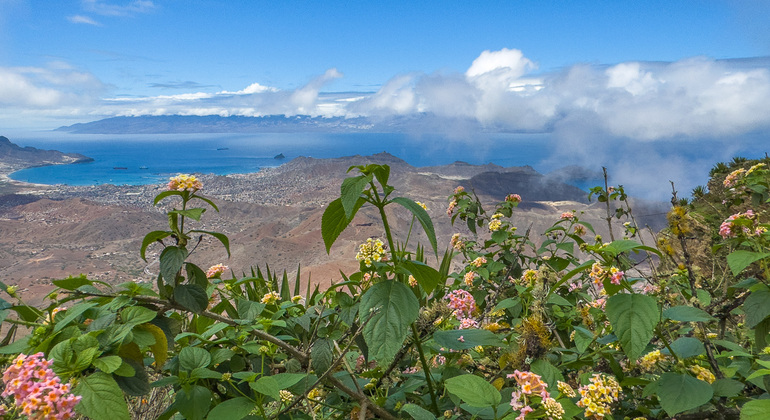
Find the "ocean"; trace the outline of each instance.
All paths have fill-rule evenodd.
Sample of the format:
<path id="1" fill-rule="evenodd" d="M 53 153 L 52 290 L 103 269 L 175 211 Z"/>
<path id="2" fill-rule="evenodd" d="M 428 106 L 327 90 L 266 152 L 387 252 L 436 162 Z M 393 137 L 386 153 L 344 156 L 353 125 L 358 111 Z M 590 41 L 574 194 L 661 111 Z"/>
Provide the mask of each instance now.
<path id="1" fill-rule="evenodd" d="M 494 163 L 503 166 L 539 165 L 549 157 L 547 136 L 535 134 L 486 134 L 467 139 L 452 139 L 436 136 L 415 136 L 391 133 L 356 133 L 334 134 L 325 133 L 223 134 L 82 135 L 56 132 L 38 132 L 10 138 L 12 142 L 24 146 L 78 153 L 93 158 L 93 162 L 71 165 L 59 165 L 30 168 L 13 173 L 10 178 L 21 181 L 44 184 L 87 185 L 111 184 L 118 185 L 137 185 L 159 183 L 178 173 L 212 173 L 221 175 L 256 172 L 263 168 L 277 166 L 299 156 L 326 158 L 356 155 L 369 155 L 387 151 L 414 166 L 430 166 L 462 161 L 474 164 Z M 275 159 L 282 154 L 285 159 Z"/>

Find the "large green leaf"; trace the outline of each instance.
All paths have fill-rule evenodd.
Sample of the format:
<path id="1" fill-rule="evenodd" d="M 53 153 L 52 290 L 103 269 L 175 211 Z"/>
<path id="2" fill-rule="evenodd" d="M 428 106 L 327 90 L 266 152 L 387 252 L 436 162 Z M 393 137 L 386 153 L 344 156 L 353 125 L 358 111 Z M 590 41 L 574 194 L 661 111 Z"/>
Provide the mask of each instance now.
<path id="1" fill-rule="evenodd" d="M 768 413 L 770 413 L 770 399 L 763 399 L 761 400 L 752 400 L 744 404 L 741 408 L 740 416 L 740 420 L 766 420 L 768 417 Z"/>
<path id="2" fill-rule="evenodd" d="M 334 346 L 332 340 L 325 338 L 318 338 L 313 344 L 311 348 L 311 366 L 319 376 L 326 372 L 331 366 L 334 360 Z"/>
<path id="3" fill-rule="evenodd" d="M 187 256 L 187 251 L 184 247 L 168 246 L 161 252 L 160 259 L 160 273 L 166 283 L 172 285 Z"/>
<path id="4" fill-rule="evenodd" d="M 172 210 L 168 211 L 168 214 L 176 214 L 181 216 L 188 217 L 197 221 L 201 219 L 202 214 L 206 211 L 206 209 L 200 208 L 189 208 L 191 209 L 179 210 Z"/>
<path id="5" fill-rule="evenodd" d="M 351 177 L 344 179 L 341 186 L 341 192 L 340 199 L 347 219 L 352 219 L 357 209 L 356 204 L 363 191 L 372 179 L 372 175 L 358 175 L 360 176 Z"/>
<path id="6" fill-rule="evenodd" d="M 414 276 L 417 281 L 426 293 L 430 294 L 442 280 L 441 275 L 437 270 L 421 262 L 408 260 L 401 262 L 401 265 Z"/>
<path id="7" fill-rule="evenodd" d="M 700 355 L 705 353 L 705 348 L 702 342 L 698 338 L 692 337 L 681 337 L 670 344 L 671 348 L 678 357 L 683 359 Z M 664 349 L 661 351 L 664 355 L 669 353 L 668 349 Z"/>
<path id="8" fill-rule="evenodd" d="M 436 417 L 429 411 L 415 404 L 408 403 L 403 406 L 402 410 L 411 416 L 415 420 L 436 420 Z"/>
<path id="9" fill-rule="evenodd" d="M 76 406 L 76 410 L 81 414 L 93 420 L 129 420 L 130 417 L 123 393 L 118 385 L 111 375 L 103 372 L 96 372 L 81 379 L 73 390 L 73 393 L 82 397 L 80 403 Z"/>
<path id="10" fill-rule="evenodd" d="M 75 290 L 79 287 L 86 285 L 92 285 L 93 281 L 87 279 L 84 275 L 79 275 L 81 276 L 75 277 L 71 276 L 65 279 L 53 280 L 52 283 L 58 287 L 67 290 Z"/>
<path id="11" fill-rule="evenodd" d="M 743 305 L 744 312 L 746 313 L 746 321 L 749 327 L 753 328 L 767 317 L 770 313 L 770 289 L 764 286 L 752 292 L 745 301 Z"/>
<path id="12" fill-rule="evenodd" d="M 323 238 L 327 253 L 329 253 L 331 247 L 341 233 L 345 230 L 352 220 L 352 217 L 348 218 L 342 204 L 342 200 L 339 198 L 330 203 L 322 215 L 322 225 L 321 229 Z M 361 198 L 356 203 L 353 212 L 353 216 L 357 211 L 366 201 Z"/>
<path id="13" fill-rule="evenodd" d="M 202 348 L 196 347 L 184 347 L 179 354 L 179 367 L 184 370 L 191 371 L 197 368 L 203 368 L 208 367 L 211 362 L 211 357 L 208 351 Z"/>
<path id="14" fill-rule="evenodd" d="M 660 253 L 657 249 L 645 246 L 635 241 L 631 240 L 617 240 L 612 242 L 605 247 L 602 248 L 602 252 L 607 253 L 615 257 L 625 252 L 629 251 L 633 251 L 637 253 L 641 250 L 654 253 L 660 256 Z"/>
<path id="15" fill-rule="evenodd" d="M 189 233 L 201 233 L 206 234 L 212 236 L 221 242 L 225 248 L 229 258 L 231 254 L 230 252 L 229 241 L 228 237 L 224 234 L 217 232 L 201 230 L 190 230 Z"/>
<path id="16" fill-rule="evenodd" d="M 270 376 L 263 376 L 256 381 L 249 383 L 249 386 L 256 391 L 262 394 L 270 397 L 278 401 L 280 400 L 280 390 L 282 389 L 280 385 L 276 379 Z"/>
<path id="17" fill-rule="evenodd" d="M 182 387 L 176 394 L 174 406 L 187 420 L 203 420 L 209 411 L 211 403 L 212 394 L 210 390 L 200 385 L 194 385 L 188 388 Z"/>
<path id="18" fill-rule="evenodd" d="M 419 302 L 410 288 L 403 284 L 392 280 L 387 280 L 376 284 L 369 288 L 361 299 L 359 314 L 362 320 L 366 320 L 370 315 L 370 311 L 376 311 L 364 327 L 363 335 L 369 350 L 369 357 L 375 360 L 381 365 L 388 365 L 403 345 L 404 340 L 409 331 L 410 324 L 416 320 L 419 314 Z"/>
<path id="19" fill-rule="evenodd" d="M 770 253 L 762 253 L 744 250 L 736 250 L 729 254 L 726 258 L 728 265 L 735 276 L 741 273 L 746 268 L 753 263 L 759 260 L 769 257 Z"/>
<path id="20" fill-rule="evenodd" d="M 608 299 L 606 306 L 606 314 L 625 353 L 632 361 L 639 357 L 653 336 L 653 331 L 659 320 L 660 315 L 656 300 L 650 296 L 635 294 L 616 294 Z"/>
<path id="21" fill-rule="evenodd" d="M 142 242 L 140 250 L 140 255 L 142 259 L 146 261 L 146 249 L 152 242 L 160 241 L 165 238 L 173 234 L 173 232 L 169 231 L 151 231 L 145 236 Z"/>
<path id="22" fill-rule="evenodd" d="M 208 418 L 211 419 L 218 419 L 239 420 L 247 416 L 256 406 L 255 402 L 245 397 L 238 397 L 226 400 L 214 407 L 209 413 Z"/>
<path id="23" fill-rule="evenodd" d="M 560 370 L 544 359 L 538 359 L 531 364 L 530 371 L 541 376 L 542 380 L 546 383 L 551 390 L 556 390 L 557 381 L 564 381 L 564 378 Z"/>
<path id="24" fill-rule="evenodd" d="M 205 290 L 201 287 L 195 284 L 187 284 L 185 285 L 180 285 L 174 288 L 174 300 L 187 309 L 195 313 L 199 313 L 205 310 L 208 305 L 208 297 Z"/>
<path id="25" fill-rule="evenodd" d="M 135 326 L 149 322 L 154 319 L 157 315 L 156 311 L 140 306 L 133 306 L 124 309 L 120 314 L 122 320 L 124 324 L 133 325 Z"/>
<path id="26" fill-rule="evenodd" d="M 458 397 L 472 407 L 489 407 L 496 406 L 501 402 L 502 398 L 500 392 L 491 384 L 482 378 L 471 374 L 456 376 L 445 381 L 445 386 L 448 392 Z"/>
<path id="27" fill-rule="evenodd" d="M 713 320 L 716 318 L 711 317 L 708 313 L 701 309 L 690 306 L 677 306 L 666 309 L 662 312 L 663 317 L 673 320 L 683 322 L 708 322 Z"/>
<path id="28" fill-rule="evenodd" d="M 397 197 L 390 200 L 393 202 L 401 205 L 411 212 L 419 222 L 423 228 L 434 251 L 434 254 L 437 255 L 437 241 L 434 226 L 431 219 L 426 210 L 414 201 L 404 197 Z"/>
<path id="29" fill-rule="evenodd" d="M 465 350 L 480 346 L 489 346 L 500 347 L 504 346 L 503 341 L 496 335 L 489 330 L 479 329 L 464 329 L 462 330 L 448 330 L 438 331 L 434 333 L 434 339 L 437 344 L 442 347 L 453 350 Z"/>
<path id="30" fill-rule="evenodd" d="M 710 384 L 686 374 L 682 374 L 667 372 L 662 375 L 658 382 L 658 386 L 656 392 L 662 408 L 666 411 L 669 416 L 673 416 L 679 413 L 696 408 L 708 402 L 713 397 L 713 390 Z"/>

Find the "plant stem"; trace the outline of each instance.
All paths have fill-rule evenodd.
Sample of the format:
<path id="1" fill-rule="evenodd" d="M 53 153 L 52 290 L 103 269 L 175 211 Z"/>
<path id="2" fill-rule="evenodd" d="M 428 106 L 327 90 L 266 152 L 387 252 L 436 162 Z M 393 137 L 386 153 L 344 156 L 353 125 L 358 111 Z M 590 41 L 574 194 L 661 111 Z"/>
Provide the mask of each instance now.
<path id="1" fill-rule="evenodd" d="M 431 398 L 431 408 L 433 412 L 436 416 L 440 416 L 438 408 L 435 391 L 433 385 L 429 367 L 425 358 L 420 339 L 419 335 L 415 326 L 412 323 L 411 327 L 414 339 L 415 344 L 417 348 L 421 363 L 423 367 L 428 388 Z"/>

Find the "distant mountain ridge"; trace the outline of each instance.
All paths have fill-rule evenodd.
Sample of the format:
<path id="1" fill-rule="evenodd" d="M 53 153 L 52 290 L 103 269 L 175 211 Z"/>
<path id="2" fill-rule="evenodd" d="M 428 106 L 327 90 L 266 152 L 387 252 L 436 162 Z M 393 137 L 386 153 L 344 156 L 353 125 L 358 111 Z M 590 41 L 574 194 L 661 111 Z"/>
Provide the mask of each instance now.
<path id="1" fill-rule="evenodd" d="M 92 158 L 76 153 L 65 153 L 54 150 L 44 150 L 31 147 L 21 147 L 13 143 L 6 137 L 0 135 L 0 163 L 10 166 L 21 167 L 42 166 L 46 165 L 63 164 L 81 163 L 93 161 Z"/>
<path id="2" fill-rule="evenodd" d="M 219 116 L 215 115 L 203 116 L 170 115 L 156 116 L 129 116 L 113 117 L 86 123 L 81 123 L 59 127 L 56 131 L 80 134 L 141 134 L 202 133 L 248 133 L 271 132 L 412 132 L 433 131 L 447 129 L 448 119 L 428 113 L 376 119 L 364 117 L 326 117 L 302 115 L 289 116 L 283 115 L 270 115 L 253 117 L 243 116 Z M 452 119 L 452 126 L 475 132 L 499 132 L 506 131 L 496 127 L 487 127 L 474 120 Z"/>

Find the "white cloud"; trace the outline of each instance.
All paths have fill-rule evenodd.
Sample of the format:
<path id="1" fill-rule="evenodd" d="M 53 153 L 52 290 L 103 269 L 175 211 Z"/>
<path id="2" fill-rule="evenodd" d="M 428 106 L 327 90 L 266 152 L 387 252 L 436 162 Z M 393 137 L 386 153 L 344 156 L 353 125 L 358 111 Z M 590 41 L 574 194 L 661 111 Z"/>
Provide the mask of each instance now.
<path id="1" fill-rule="evenodd" d="M 67 21 L 68 19 L 71 23 L 82 24 L 86 24 L 96 26 L 100 26 L 102 25 L 93 19 L 87 16 L 79 15 L 73 15 L 75 16 L 71 16 L 67 17 Z"/>
<path id="2" fill-rule="evenodd" d="M 320 114 L 316 108 L 316 104 L 319 92 L 323 86 L 332 81 L 343 76 L 335 67 L 328 70 L 322 75 L 310 81 L 309 83 L 293 92 L 291 96 L 291 102 L 296 108 L 296 113 L 312 115 Z"/>
<path id="3" fill-rule="evenodd" d="M 13 111 L 19 108 L 47 109 L 59 107 L 73 107 L 91 104 L 106 87 L 90 73 L 80 72 L 61 63 L 52 63 L 47 67 L 0 67 L 0 107 Z"/>
<path id="4" fill-rule="evenodd" d="M 133 0 L 125 4 L 111 4 L 110 2 L 103 0 L 81 0 L 82 6 L 84 10 L 106 16 L 129 16 L 139 14 L 152 12 L 156 7 L 153 1 L 145 0 Z"/>

